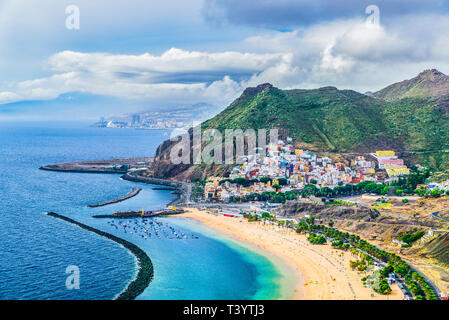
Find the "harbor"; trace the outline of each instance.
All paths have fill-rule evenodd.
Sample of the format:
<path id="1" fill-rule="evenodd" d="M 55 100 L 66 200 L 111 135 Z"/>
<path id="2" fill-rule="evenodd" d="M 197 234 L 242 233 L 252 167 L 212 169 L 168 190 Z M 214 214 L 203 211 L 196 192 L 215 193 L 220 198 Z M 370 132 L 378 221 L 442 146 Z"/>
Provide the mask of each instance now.
<path id="1" fill-rule="evenodd" d="M 119 221 L 112 219 L 107 221 L 107 224 L 112 230 L 122 232 L 129 235 L 136 236 L 144 240 L 151 240 L 162 239 L 175 240 L 198 239 L 200 238 L 197 234 L 178 228 L 173 225 L 168 223 L 162 219 L 157 218 L 149 219 L 122 219 Z"/>

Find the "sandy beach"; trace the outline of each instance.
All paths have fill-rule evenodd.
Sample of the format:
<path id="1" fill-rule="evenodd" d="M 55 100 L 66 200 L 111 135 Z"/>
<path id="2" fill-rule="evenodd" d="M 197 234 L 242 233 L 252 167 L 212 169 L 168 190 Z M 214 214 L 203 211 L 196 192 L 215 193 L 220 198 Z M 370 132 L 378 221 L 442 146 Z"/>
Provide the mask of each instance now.
<path id="1" fill-rule="evenodd" d="M 275 256 L 283 261 L 285 265 L 292 269 L 296 281 L 294 294 L 287 299 L 328 300 L 398 300 L 403 298 L 403 294 L 396 284 L 391 285 L 392 293 L 388 295 L 381 295 L 376 293 L 371 289 L 363 286 L 361 279 L 365 274 L 354 271 L 349 267 L 349 261 L 356 259 L 351 253 L 340 250 L 334 249 L 329 245 L 313 245 L 308 242 L 305 235 L 299 235 L 291 229 L 257 222 L 248 222 L 244 219 L 218 215 L 192 208 L 186 208 L 186 213 L 181 214 L 180 216 L 194 219 L 219 232 L 238 241 L 255 246 L 268 253 Z"/>

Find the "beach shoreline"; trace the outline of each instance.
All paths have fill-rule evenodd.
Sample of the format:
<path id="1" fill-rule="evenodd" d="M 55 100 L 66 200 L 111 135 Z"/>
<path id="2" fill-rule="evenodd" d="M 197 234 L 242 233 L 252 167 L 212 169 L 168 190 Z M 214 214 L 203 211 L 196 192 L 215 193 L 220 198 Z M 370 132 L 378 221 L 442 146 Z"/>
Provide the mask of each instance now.
<path id="1" fill-rule="evenodd" d="M 312 245 L 307 241 L 306 236 L 297 234 L 291 229 L 265 224 L 261 222 L 249 222 L 244 219 L 214 214 L 194 208 L 183 208 L 187 211 L 179 216 L 196 220 L 225 236 L 247 245 L 249 249 L 258 249 L 261 254 L 265 254 L 278 268 L 283 265 L 290 269 L 293 275 L 288 277 L 288 281 L 295 281 L 293 292 L 288 287 L 284 288 L 287 292 L 283 294 L 285 299 L 302 300 L 403 300 L 403 294 L 396 284 L 391 285 L 393 292 L 389 295 L 381 295 L 376 293 L 370 288 L 364 287 L 361 280 L 363 276 L 349 267 L 349 259 L 356 259 L 348 252 L 334 249 L 329 245 Z M 281 261 L 281 265 L 273 259 L 273 256 Z"/>

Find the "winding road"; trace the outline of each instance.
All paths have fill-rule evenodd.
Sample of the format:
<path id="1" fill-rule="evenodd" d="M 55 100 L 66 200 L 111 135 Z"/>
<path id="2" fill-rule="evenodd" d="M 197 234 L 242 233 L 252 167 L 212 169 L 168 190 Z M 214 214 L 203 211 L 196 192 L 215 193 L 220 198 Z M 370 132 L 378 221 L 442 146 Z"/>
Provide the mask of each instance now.
<path id="1" fill-rule="evenodd" d="M 439 215 L 440 212 L 438 211 L 434 212 L 431 214 L 434 218 L 436 218 L 442 220 L 446 222 L 449 222 L 449 220 L 440 216 Z"/>

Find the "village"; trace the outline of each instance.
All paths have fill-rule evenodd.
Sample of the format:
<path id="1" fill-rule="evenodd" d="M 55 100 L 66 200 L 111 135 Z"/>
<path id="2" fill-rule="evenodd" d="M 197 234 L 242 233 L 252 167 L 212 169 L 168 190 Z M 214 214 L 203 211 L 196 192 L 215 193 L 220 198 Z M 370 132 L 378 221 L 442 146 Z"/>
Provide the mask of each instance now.
<path id="1" fill-rule="evenodd" d="M 292 139 L 287 137 L 286 141 L 279 140 L 277 145 L 268 145 L 263 153 L 255 153 L 241 158 L 240 164 L 234 167 L 227 178 L 213 177 L 208 178 L 204 191 L 204 198 L 208 201 L 217 200 L 227 202 L 232 197 L 238 197 L 265 192 L 286 192 L 301 189 L 310 184 L 314 185 L 319 188 L 327 187 L 331 188 L 348 184 L 356 184 L 363 181 L 382 182 L 390 182 L 396 180 L 399 176 L 409 174 L 411 170 L 404 165 L 404 160 L 399 158 L 393 150 L 379 151 L 368 155 L 373 160 L 368 160 L 363 156 L 356 156 L 347 164 L 340 162 L 333 162 L 331 158 L 326 156 L 319 156 L 311 151 L 295 148 L 292 144 Z M 248 180 L 250 183 L 241 184 L 231 181 L 239 178 Z"/>

